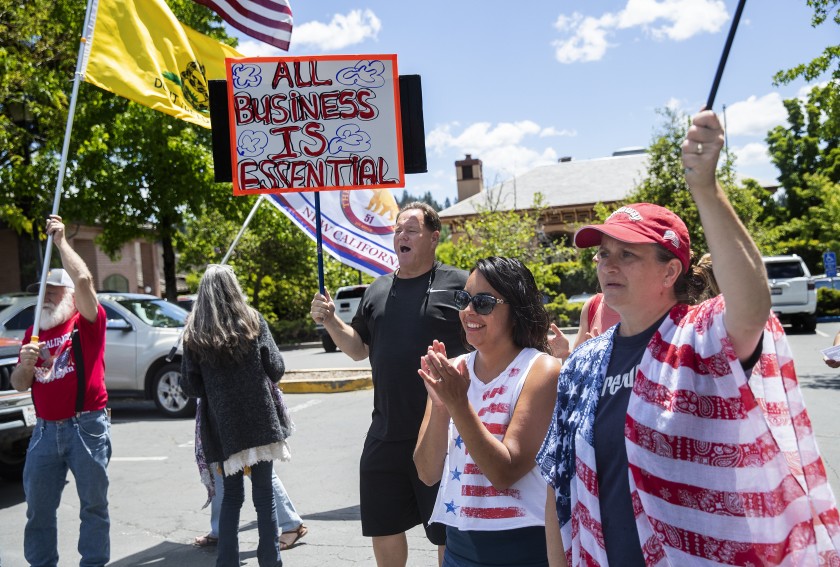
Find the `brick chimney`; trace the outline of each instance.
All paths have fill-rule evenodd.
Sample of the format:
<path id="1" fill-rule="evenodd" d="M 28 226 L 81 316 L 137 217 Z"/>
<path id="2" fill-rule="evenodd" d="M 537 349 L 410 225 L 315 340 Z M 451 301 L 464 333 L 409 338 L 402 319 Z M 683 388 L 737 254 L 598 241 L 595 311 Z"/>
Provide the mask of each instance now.
<path id="1" fill-rule="evenodd" d="M 458 200 L 462 201 L 467 198 L 479 193 L 483 190 L 483 179 L 482 162 L 478 159 L 473 159 L 470 154 L 466 154 L 466 158 L 455 162 L 457 183 Z"/>

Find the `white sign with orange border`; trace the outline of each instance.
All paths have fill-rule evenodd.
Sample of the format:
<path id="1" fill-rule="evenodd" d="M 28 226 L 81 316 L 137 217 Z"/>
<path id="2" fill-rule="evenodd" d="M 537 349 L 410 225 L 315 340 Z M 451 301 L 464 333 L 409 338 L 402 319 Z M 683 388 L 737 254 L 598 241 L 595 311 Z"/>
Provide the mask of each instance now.
<path id="1" fill-rule="evenodd" d="M 234 194 L 277 193 L 358 188 L 371 189 L 405 187 L 399 97 L 399 84 L 396 55 L 329 55 L 331 56 L 248 58 L 226 59 Z"/>

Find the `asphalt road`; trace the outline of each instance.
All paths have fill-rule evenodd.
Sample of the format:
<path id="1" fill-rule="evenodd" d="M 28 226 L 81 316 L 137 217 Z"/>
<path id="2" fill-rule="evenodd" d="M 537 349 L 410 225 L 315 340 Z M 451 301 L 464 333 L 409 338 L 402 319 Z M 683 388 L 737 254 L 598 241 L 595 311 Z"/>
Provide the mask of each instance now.
<path id="1" fill-rule="evenodd" d="M 113 567 L 157 566 L 194 567 L 214 565 L 215 552 L 190 546 L 193 537 L 208 531 L 210 510 L 201 508 L 206 496 L 193 461 L 194 421 L 159 418 L 151 402 L 114 401 L 113 428 L 114 457 L 109 468 L 111 483 L 110 494 L 112 562 Z M 275 466 L 310 531 L 299 546 L 282 554 L 286 567 L 334 567 L 375 565 L 369 540 L 361 536 L 358 506 L 358 460 L 372 405 L 372 390 L 333 394 L 297 394 L 286 397 L 298 428 L 291 440 L 293 461 Z M 836 409 L 840 404 L 840 371 L 827 368 L 820 359 L 819 350 L 829 345 L 840 323 L 820 324 L 817 335 L 793 335 L 789 337 L 806 400 L 835 493 L 840 489 L 840 432 Z M 3 567 L 25 567 L 22 550 L 25 503 L 20 483 L 0 481 L 0 555 Z M 77 564 L 78 506 L 73 477 L 69 475 L 59 513 L 61 566 Z M 285 352 L 289 369 L 302 368 L 304 364 L 325 361 L 321 367 L 344 367 L 349 359 L 340 353 L 326 356 L 320 348 L 313 345 Z M 256 518 L 249 496 L 243 508 L 240 536 L 242 565 L 256 566 Z M 436 552 L 417 528 L 409 532 L 409 566 L 436 566 Z"/>

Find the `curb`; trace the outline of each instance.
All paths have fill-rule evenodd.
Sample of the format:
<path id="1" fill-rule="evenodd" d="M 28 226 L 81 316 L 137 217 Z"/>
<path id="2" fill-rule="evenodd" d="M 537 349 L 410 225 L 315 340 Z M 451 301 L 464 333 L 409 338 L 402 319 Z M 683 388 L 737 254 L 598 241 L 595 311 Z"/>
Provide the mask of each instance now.
<path id="1" fill-rule="evenodd" d="M 279 385 L 283 393 L 337 393 L 373 389 L 371 370 L 362 368 L 335 368 L 333 369 L 299 370 L 286 372 Z"/>

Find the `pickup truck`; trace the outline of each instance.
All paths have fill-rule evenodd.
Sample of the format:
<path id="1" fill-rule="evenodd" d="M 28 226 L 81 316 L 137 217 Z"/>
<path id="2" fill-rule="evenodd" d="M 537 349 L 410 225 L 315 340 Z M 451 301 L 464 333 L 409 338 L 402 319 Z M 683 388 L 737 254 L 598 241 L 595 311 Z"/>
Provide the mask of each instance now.
<path id="1" fill-rule="evenodd" d="M 9 480 L 19 480 L 22 476 L 28 445 L 36 420 L 34 405 L 29 391 L 25 392 L 18 392 L 11 387 L 10 380 L 11 373 L 17 363 L 20 346 L 13 344 L 5 346 L 0 346 L 0 476 Z"/>

